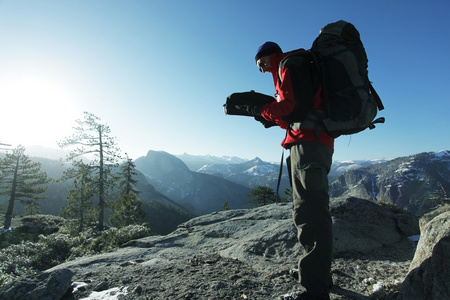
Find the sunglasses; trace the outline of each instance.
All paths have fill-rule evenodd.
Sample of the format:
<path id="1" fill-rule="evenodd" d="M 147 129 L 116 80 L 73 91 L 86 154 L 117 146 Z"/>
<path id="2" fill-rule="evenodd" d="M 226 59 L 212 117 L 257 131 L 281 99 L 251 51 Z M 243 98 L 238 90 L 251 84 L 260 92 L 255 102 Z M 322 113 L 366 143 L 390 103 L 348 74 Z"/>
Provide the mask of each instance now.
<path id="1" fill-rule="evenodd" d="M 259 61 L 258 65 L 257 65 L 261 73 L 262 71 L 262 74 L 265 67 L 266 67 L 266 63 L 263 61 Z"/>

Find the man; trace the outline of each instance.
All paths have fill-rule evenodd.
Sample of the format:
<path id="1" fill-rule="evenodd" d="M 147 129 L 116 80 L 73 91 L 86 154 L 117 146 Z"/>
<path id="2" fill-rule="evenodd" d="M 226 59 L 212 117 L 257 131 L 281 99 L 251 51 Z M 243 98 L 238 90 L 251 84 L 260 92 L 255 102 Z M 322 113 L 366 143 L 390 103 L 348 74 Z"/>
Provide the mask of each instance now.
<path id="1" fill-rule="evenodd" d="M 274 81 L 276 101 L 262 105 L 250 105 L 245 108 L 267 127 L 275 123 L 286 131 L 286 136 L 282 143 L 283 148 L 290 149 L 290 158 L 288 158 L 288 166 L 293 192 L 293 219 L 298 231 L 298 238 L 306 253 L 299 259 L 298 272 L 299 282 L 307 290 L 300 294 L 282 296 L 286 299 L 330 299 L 328 292 L 332 285 L 332 280 L 330 272 L 332 259 L 332 222 L 329 210 L 328 182 L 327 175 L 331 166 L 334 143 L 334 139 L 324 131 L 319 122 L 314 122 L 314 116 L 322 107 L 321 86 L 310 59 L 303 57 L 303 65 L 295 64 L 283 59 L 290 54 L 295 52 L 302 53 L 303 49 L 296 50 L 288 53 L 283 53 L 281 49 L 276 43 L 267 42 L 260 46 L 255 57 L 257 66 L 262 73 L 271 73 Z"/>

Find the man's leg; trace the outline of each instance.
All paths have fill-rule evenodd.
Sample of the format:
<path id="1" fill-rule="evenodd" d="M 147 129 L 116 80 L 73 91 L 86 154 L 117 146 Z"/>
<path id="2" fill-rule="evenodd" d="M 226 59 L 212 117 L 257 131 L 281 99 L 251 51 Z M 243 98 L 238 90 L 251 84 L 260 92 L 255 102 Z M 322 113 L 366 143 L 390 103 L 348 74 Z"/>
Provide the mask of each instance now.
<path id="1" fill-rule="evenodd" d="M 332 149 L 318 143 L 311 142 L 294 145 L 291 149 L 291 170 L 293 193 L 293 216 L 294 222 L 298 230 L 298 238 L 307 253 L 300 258 L 299 265 L 299 280 L 303 287 L 312 295 L 322 295 L 327 293 L 332 284 L 331 273 L 330 275 L 332 256 L 332 224 L 331 215 L 329 211 L 329 205 L 328 184 L 327 175 L 330 169 L 332 160 Z"/>

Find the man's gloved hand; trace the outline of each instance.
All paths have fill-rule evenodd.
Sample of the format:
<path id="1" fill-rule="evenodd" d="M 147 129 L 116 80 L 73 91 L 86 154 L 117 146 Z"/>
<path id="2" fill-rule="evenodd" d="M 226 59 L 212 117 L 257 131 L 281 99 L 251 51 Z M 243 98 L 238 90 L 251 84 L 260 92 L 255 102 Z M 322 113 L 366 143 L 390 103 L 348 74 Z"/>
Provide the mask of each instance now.
<path id="1" fill-rule="evenodd" d="M 277 123 L 273 121 L 269 121 L 264 118 L 265 117 L 259 116 L 255 116 L 255 120 L 261 122 L 264 126 L 265 128 L 269 128 L 275 126 L 277 126 Z"/>
<path id="2" fill-rule="evenodd" d="M 248 92 L 234 93 L 228 96 L 224 105 L 224 111 L 226 115 L 254 116 L 260 116 L 260 108 L 269 103 L 276 101 L 274 97 L 252 91 Z"/>
<path id="3" fill-rule="evenodd" d="M 260 110 L 261 106 L 257 105 L 235 105 L 236 109 L 243 111 L 245 111 L 251 116 L 261 116 Z"/>

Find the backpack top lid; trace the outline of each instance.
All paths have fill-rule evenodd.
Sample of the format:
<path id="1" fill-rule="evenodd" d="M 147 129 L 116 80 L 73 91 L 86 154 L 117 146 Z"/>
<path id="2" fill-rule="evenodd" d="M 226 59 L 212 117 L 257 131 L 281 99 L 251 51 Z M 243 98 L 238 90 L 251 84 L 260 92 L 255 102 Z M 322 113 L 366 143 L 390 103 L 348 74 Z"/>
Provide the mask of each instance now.
<path id="1" fill-rule="evenodd" d="M 353 24 L 342 20 L 336 22 L 328 24 L 320 30 L 319 36 L 317 37 L 313 43 L 312 49 L 321 47 L 323 43 L 336 42 L 336 39 L 339 39 L 348 43 L 362 44 L 360 38 L 360 34 Z"/>

